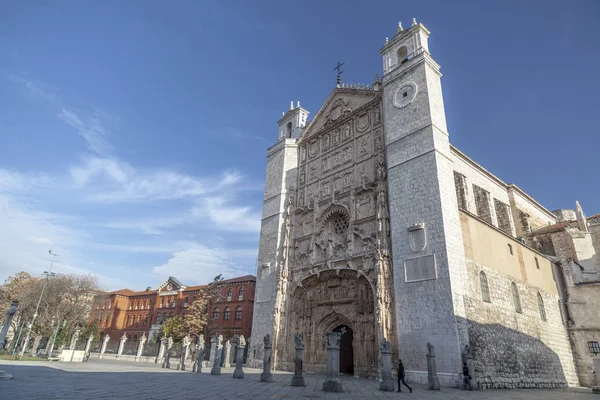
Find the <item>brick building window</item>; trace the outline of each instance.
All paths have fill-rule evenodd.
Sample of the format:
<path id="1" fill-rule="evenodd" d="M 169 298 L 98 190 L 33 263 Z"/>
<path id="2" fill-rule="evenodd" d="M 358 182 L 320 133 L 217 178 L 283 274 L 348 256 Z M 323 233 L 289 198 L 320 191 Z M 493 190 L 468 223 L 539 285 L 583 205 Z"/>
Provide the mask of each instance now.
<path id="1" fill-rule="evenodd" d="M 486 274 L 482 271 L 481 271 L 479 275 L 481 289 L 482 299 L 485 302 L 491 303 L 491 299 L 490 299 L 488 282 Z"/>
<path id="2" fill-rule="evenodd" d="M 161 316 L 159 312 L 156 317 L 156 324 L 161 324 L 162 322 Z"/>
<path id="3" fill-rule="evenodd" d="M 105 324 L 108 325 L 109 319 L 110 314 L 106 314 L 105 320 Z"/>
<path id="4" fill-rule="evenodd" d="M 229 320 L 230 318 L 230 310 L 227 306 L 224 311 L 224 320 Z"/>
<path id="5" fill-rule="evenodd" d="M 232 295 L 233 293 L 231 289 L 229 289 L 227 296 L 227 301 L 231 301 L 232 299 Z"/>
<path id="6" fill-rule="evenodd" d="M 544 305 L 543 299 L 540 293 L 538 292 L 537 296 L 539 312 L 541 317 L 542 321 L 547 321 L 547 318 Z"/>
<path id="7" fill-rule="evenodd" d="M 214 308 L 213 316 L 213 320 L 219 320 L 219 310 L 217 307 L 215 310 Z"/>
<path id="8" fill-rule="evenodd" d="M 188 307 L 189 303 L 189 297 L 185 297 L 184 306 L 184 307 Z"/>
<path id="9" fill-rule="evenodd" d="M 130 317 L 128 315 L 127 317 L 126 315 L 125 326 L 128 326 Z"/>
<path id="10" fill-rule="evenodd" d="M 241 320 L 242 318 L 242 309 L 241 307 L 237 307 L 235 315 L 235 319 L 237 320 Z"/>
<path id="11" fill-rule="evenodd" d="M 521 305 L 520 300 L 518 289 L 514 281 L 511 285 L 513 299 L 515 310 L 518 313 L 522 313 Z"/>
<path id="12" fill-rule="evenodd" d="M 144 328 L 148 323 L 148 315 L 145 315 L 143 323 Z"/>
<path id="13" fill-rule="evenodd" d="M 244 289 L 242 288 L 240 288 L 239 291 L 238 301 L 242 301 L 243 299 Z"/>
<path id="14" fill-rule="evenodd" d="M 172 318 L 173 318 L 174 314 L 172 311 L 169 315 L 169 319 Z"/>
<path id="15" fill-rule="evenodd" d="M 161 297 L 161 302 L 160 300 L 159 308 L 163 308 L 164 304 L 164 297 Z"/>

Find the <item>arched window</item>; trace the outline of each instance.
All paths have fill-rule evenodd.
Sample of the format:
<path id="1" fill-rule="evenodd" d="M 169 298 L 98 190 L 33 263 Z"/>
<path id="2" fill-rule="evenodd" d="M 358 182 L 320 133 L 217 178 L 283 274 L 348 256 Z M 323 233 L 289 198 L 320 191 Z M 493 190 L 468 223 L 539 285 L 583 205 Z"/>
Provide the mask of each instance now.
<path id="1" fill-rule="evenodd" d="M 488 283 L 486 274 L 482 271 L 481 271 L 479 275 L 481 288 L 482 300 L 485 302 L 491 303 L 491 299 L 490 299 Z"/>
<path id="2" fill-rule="evenodd" d="M 130 341 L 131 339 L 131 335 L 127 335 L 127 340 Z"/>
<path id="3" fill-rule="evenodd" d="M 187 307 L 188 306 L 189 298 L 190 297 L 185 297 L 184 307 Z"/>
<path id="4" fill-rule="evenodd" d="M 213 312 L 213 320 L 219 320 L 219 309 L 217 308 L 215 308 Z"/>
<path id="5" fill-rule="evenodd" d="M 148 316 L 147 313 L 144 317 L 143 324 L 143 326 L 146 326 L 148 323 Z"/>
<path id="6" fill-rule="evenodd" d="M 407 52 L 407 48 L 404 46 L 403 46 L 398 49 L 397 54 L 398 63 L 401 64 L 407 61 L 408 61 Z"/>
<path id="7" fill-rule="evenodd" d="M 231 289 L 229 289 L 227 296 L 227 301 L 231 301 L 232 299 L 232 293 L 233 293 Z"/>
<path id="8" fill-rule="evenodd" d="M 239 289 L 239 294 L 238 299 L 239 301 L 243 300 L 244 289 L 242 288 Z"/>
<path id="9" fill-rule="evenodd" d="M 159 312 L 156 317 L 156 324 L 161 324 L 162 322 L 161 316 Z"/>
<path id="10" fill-rule="evenodd" d="M 172 311 L 169 315 L 169 319 L 172 318 L 173 318 L 174 314 Z"/>
<path id="11" fill-rule="evenodd" d="M 161 297 L 159 308 L 162 308 L 164 305 L 164 297 Z"/>
<path id="12" fill-rule="evenodd" d="M 289 122 L 287 125 L 287 137 L 290 138 L 291 138 L 292 132 L 292 122 Z"/>
<path id="13" fill-rule="evenodd" d="M 136 342 L 137 342 L 137 337 L 138 339 L 137 335 L 134 335 L 134 337 L 133 341 Z"/>
<path id="14" fill-rule="evenodd" d="M 518 289 L 515 283 L 513 282 L 512 281 L 511 286 L 513 299 L 515 310 L 518 313 L 522 313 L 521 305 L 520 300 Z"/>
<path id="15" fill-rule="evenodd" d="M 229 320 L 230 318 L 230 311 L 229 307 L 226 307 L 224 311 L 224 320 Z"/>
<path id="16" fill-rule="evenodd" d="M 105 324 L 107 325 L 109 321 L 109 316 L 111 315 L 107 313 L 105 319 Z"/>
<path id="17" fill-rule="evenodd" d="M 236 310 L 235 319 L 237 320 L 241 320 L 242 318 L 242 308 L 238 306 Z"/>
<path id="18" fill-rule="evenodd" d="M 125 326 L 128 326 L 129 322 L 129 318 L 131 317 L 127 316 L 126 315 Z"/>
<path id="19" fill-rule="evenodd" d="M 139 307 L 139 301 L 136 301 L 135 305 L 135 309 L 136 311 Z"/>
<path id="20" fill-rule="evenodd" d="M 539 311 L 542 321 L 546 321 L 547 319 L 544 304 L 543 299 L 540 293 L 538 292 L 537 296 L 538 304 Z"/>

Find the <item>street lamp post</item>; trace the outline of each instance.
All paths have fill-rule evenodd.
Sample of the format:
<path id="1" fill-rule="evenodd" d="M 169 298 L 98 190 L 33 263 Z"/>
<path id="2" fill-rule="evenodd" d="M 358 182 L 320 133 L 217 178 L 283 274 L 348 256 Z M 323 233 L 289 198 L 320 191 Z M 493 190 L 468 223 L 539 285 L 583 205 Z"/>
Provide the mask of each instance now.
<path id="1" fill-rule="evenodd" d="M 51 272 L 54 261 L 57 254 L 53 254 L 50 249 L 48 253 L 52 256 L 51 263 L 50 267 L 48 271 L 44 271 L 43 275 L 46 277 L 37 305 L 32 318 L 31 322 L 28 327 L 28 331 L 21 352 L 20 356 L 20 360 L 22 360 L 25 351 L 27 347 L 33 325 L 36 318 L 37 314 L 48 280 L 49 276 L 54 276 L 55 274 Z"/>

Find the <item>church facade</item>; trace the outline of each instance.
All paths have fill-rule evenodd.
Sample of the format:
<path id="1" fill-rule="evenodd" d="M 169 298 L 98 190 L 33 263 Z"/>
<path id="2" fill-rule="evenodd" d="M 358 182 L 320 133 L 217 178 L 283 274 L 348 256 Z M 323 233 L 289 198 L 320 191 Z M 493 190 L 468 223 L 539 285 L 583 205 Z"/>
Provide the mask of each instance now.
<path id="1" fill-rule="evenodd" d="M 415 21 L 410 29 L 399 29 L 380 51 L 383 58 L 383 76 L 371 85 L 337 85 L 310 123 L 307 110 L 293 103 L 279 121 L 279 139 L 269 148 L 263 208 L 249 366 L 262 367 L 262 337 L 270 333 L 273 343 L 271 363 L 274 369 L 294 370 L 294 336 L 303 333 L 305 371 L 324 372 L 326 364 L 325 332 L 341 331 L 340 372 L 373 378 L 379 375 L 380 345 L 384 338 L 392 343 L 393 359 L 402 358 L 410 381 L 427 382 L 426 358 L 427 342 L 435 346 L 438 375 L 443 385 L 458 386 L 463 362 L 467 362 L 479 387 L 551 387 L 577 385 L 578 379 L 561 306 L 561 293 L 556 281 L 555 261 L 524 239 L 531 231 L 558 222 L 558 217 L 514 185 L 506 184 L 450 144 L 446 125 L 440 69 L 428 50 L 429 30 Z"/>

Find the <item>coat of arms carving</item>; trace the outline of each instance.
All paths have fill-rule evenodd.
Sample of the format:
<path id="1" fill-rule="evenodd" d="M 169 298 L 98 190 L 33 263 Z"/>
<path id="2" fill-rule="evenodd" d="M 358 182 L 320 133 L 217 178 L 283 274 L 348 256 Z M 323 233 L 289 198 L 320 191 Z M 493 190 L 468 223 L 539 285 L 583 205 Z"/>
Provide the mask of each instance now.
<path id="1" fill-rule="evenodd" d="M 411 250 L 416 253 L 423 251 L 426 247 L 427 243 L 426 237 L 425 222 L 420 222 L 422 223 L 417 223 L 410 226 L 408 228 L 409 245 Z"/>

